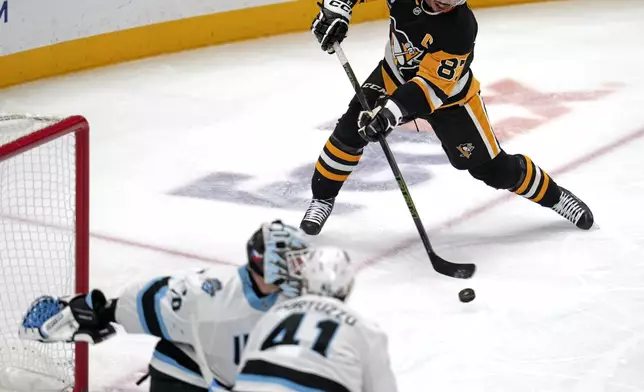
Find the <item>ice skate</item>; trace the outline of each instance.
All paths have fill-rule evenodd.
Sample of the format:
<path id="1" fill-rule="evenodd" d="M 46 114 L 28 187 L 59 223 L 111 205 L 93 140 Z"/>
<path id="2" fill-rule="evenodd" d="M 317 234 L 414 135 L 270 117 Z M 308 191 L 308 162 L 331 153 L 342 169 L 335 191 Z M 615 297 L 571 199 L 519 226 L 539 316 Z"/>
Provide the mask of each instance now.
<path id="1" fill-rule="evenodd" d="M 313 198 L 301 222 L 300 227 L 307 235 L 315 235 L 319 234 L 326 221 L 332 212 L 335 201 L 335 198 L 323 199 L 317 199 Z"/>
<path id="2" fill-rule="evenodd" d="M 574 224 L 579 228 L 583 230 L 588 230 L 593 226 L 594 218 L 591 211 L 585 203 L 565 188 L 561 187 L 560 186 L 561 194 L 559 202 L 550 208 Z"/>

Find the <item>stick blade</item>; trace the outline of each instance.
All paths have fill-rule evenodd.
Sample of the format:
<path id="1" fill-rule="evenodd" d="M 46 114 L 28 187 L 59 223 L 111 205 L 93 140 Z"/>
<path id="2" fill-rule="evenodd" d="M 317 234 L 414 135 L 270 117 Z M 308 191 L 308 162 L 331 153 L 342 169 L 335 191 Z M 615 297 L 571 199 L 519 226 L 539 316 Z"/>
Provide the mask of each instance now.
<path id="1" fill-rule="evenodd" d="M 442 258 L 435 253 L 431 253 L 429 256 L 435 271 L 441 274 L 451 277 L 461 279 L 468 279 L 472 277 L 476 271 L 476 264 L 461 264 L 453 263 Z"/>

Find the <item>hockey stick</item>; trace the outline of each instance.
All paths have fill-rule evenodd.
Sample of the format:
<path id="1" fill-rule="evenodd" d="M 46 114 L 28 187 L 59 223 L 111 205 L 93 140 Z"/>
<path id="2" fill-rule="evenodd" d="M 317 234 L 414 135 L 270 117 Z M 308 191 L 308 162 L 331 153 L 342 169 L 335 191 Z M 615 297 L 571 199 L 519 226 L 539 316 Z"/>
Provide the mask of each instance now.
<path id="1" fill-rule="evenodd" d="M 436 272 L 451 277 L 465 279 L 471 278 L 475 272 L 476 268 L 475 264 L 461 264 L 453 263 L 442 258 L 434 251 L 409 191 L 406 183 L 398 166 L 394 156 L 384 135 L 379 135 L 379 142 L 405 200 L 410 213 L 413 219 L 426 251 Z M 339 43 L 334 43 L 333 48 L 349 79 L 355 91 L 357 97 L 363 109 L 367 111 L 371 110 L 367 102 L 366 97 Z"/>

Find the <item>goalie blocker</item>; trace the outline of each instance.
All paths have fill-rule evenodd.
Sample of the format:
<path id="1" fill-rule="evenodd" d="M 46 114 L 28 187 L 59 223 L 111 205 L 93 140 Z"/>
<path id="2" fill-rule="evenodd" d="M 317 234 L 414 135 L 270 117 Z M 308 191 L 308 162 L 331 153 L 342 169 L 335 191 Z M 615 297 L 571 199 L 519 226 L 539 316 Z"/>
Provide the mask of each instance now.
<path id="1" fill-rule="evenodd" d="M 151 392 L 199 392 L 230 389 L 233 384 L 244 347 L 251 330 L 262 315 L 274 305 L 283 301 L 283 295 L 294 296 L 299 294 L 300 281 L 291 277 L 293 267 L 299 266 L 308 246 L 302 239 L 300 231 L 279 221 L 264 224 L 252 236 L 247 244 L 248 262 L 242 268 L 220 267 L 155 278 L 126 287 L 119 297 L 108 300 L 100 289 L 70 297 L 45 296 L 36 300 L 29 308 L 20 329 L 21 338 L 45 342 L 72 341 L 84 341 L 97 344 L 115 335 L 114 324 L 120 324 L 128 333 L 149 334 L 160 338 L 149 365 Z"/>

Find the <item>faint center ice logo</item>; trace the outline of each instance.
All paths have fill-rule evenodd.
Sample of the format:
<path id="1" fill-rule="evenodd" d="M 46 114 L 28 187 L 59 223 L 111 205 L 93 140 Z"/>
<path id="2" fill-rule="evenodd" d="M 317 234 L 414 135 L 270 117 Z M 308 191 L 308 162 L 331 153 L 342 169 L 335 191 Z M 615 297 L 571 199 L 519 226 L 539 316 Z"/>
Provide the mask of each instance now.
<path id="1" fill-rule="evenodd" d="M 310 162 L 296 167 L 289 172 L 286 180 L 275 181 L 252 190 L 244 190 L 244 184 L 255 179 L 251 174 L 232 172 L 215 172 L 171 192 L 172 195 L 189 197 L 240 204 L 294 210 L 304 210 L 311 198 L 310 184 L 317 156 L 312 156 Z M 431 180 L 431 174 L 428 165 L 449 164 L 448 158 L 441 152 L 437 154 L 422 152 L 410 152 L 396 148 L 406 144 L 439 144 L 433 133 L 426 132 L 426 127 L 421 126 L 422 132 L 410 131 L 410 123 L 405 128 L 394 131 L 387 139 L 394 150 L 396 159 L 409 186 L 414 186 Z M 383 192 L 397 189 L 397 184 L 394 179 L 389 166 L 378 145 L 374 143 L 372 148 L 367 147 L 359 164 L 343 187 L 343 191 Z M 334 213 L 344 213 L 357 210 L 364 206 L 339 201 L 335 206 Z M 318 127 L 322 130 L 332 130 L 335 122 L 331 122 Z"/>
<path id="2" fill-rule="evenodd" d="M 249 205 L 305 211 L 310 199 L 310 182 L 317 156 L 312 156 L 310 162 L 300 165 L 289 172 L 286 180 L 275 181 L 251 190 L 249 185 L 257 179 L 247 173 L 216 172 L 175 190 L 170 194 L 181 196 Z M 511 79 L 503 79 L 492 84 L 485 89 L 492 94 L 484 96 L 487 105 L 511 105 L 521 108 L 521 115 L 506 116 L 494 122 L 493 126 L 498 140 L 502 143 L 517 135 L 532 131 L 549 122 L 571 112 L 570 103 L 598 100 L 612 93 L 623 85 L 605 82 L 604 88 L 584 91 L 543 92 Z M 424 183 L 431 179 L 430 165 L 441 165 L 450 163 L 442 150 L 435 155 L 436 147 L 417 147 L 422 144 L 439 144 L 428 123 L 419 120 L 420 132 L 416 132 L 413 123 L 403 125 L 404 130 L 397 130 L 391 133 L 388 139 L 406 181 L 410 187 Z M 360 163 L 343 187 L 343 191 L 381 192 L 395 190 L 397 186 L 384 155 L 377 144 L 371 144 L 365 151 Z M 334 213 L 344 213 L 357 210 L 364 206 L 339 201 L 335 206 Z M 321 130 L 330 131 L 336 126 L 334 121 L 319 126 Z M 403 148 L 410 144 L 417 148 Z"/>

